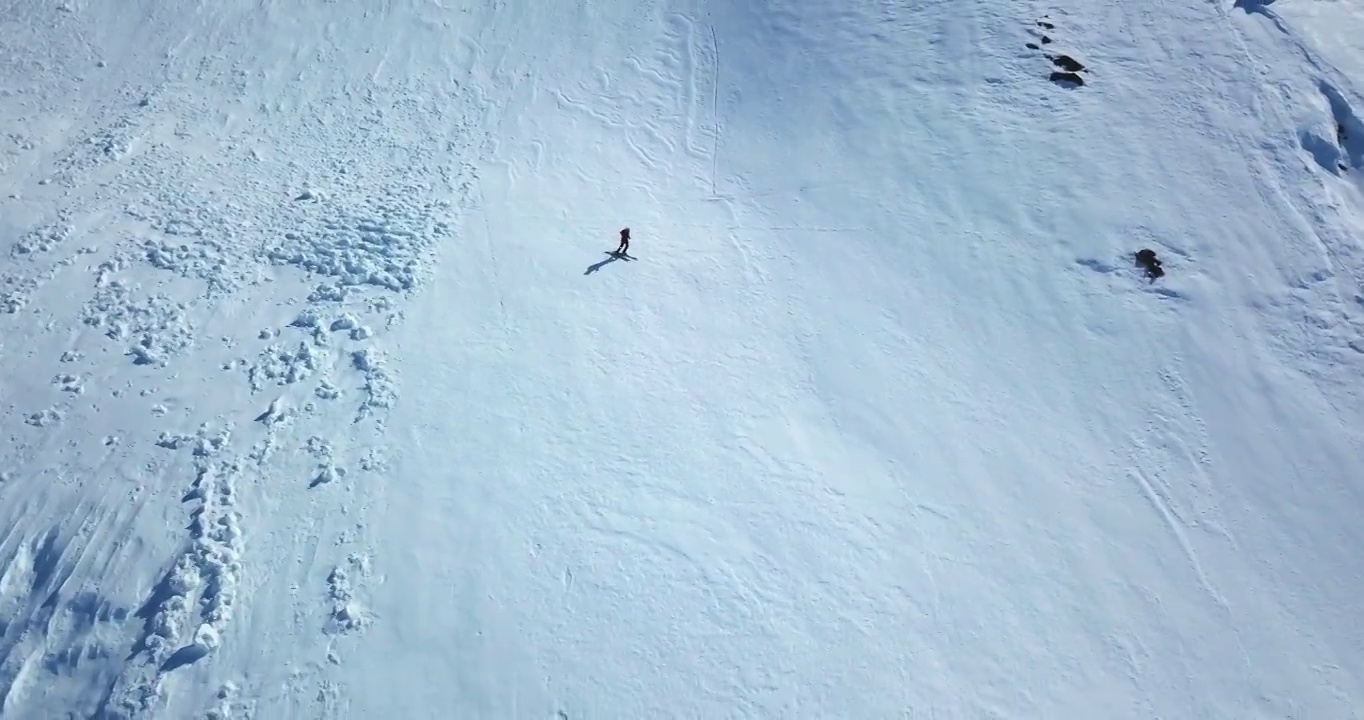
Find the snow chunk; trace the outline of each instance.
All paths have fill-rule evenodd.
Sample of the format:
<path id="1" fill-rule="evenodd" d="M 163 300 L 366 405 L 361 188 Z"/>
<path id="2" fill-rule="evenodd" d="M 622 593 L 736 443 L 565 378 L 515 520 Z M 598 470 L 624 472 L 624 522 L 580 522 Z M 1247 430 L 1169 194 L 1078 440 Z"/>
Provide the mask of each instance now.
<path id="1" fill-rule="evenodd" d="M 343 634 L 361 630 L 371 625 L 374 619 L 374 614 L 359 601 L 354 584 L 357 579 L 362 579 L 369 574 L 368 558 L 358 554 L 354 554 L 349 557 L 346 566 L 337 565 L 327 577 L 328 595 L 332 605 L 329 621 L 329 631 Z"/>
<path id="2" fill-rule="evenodd" d="M 315 390 L 315 395 L 322 399 L 337 399 L 341 394 L 340 389 L 334 386 L 330 381 L 323 379 Z"/>
<path id="3" fill-rule="evenodd" d="M 296 350 L 290 351 L 281 346 L 273 346 L 262 352 L 256 365 L 250 368 L 248 375 L 252 390 L 257 392 L 263 389 L 267 384 L 286 385 L 295 383 L 305 379 L 318 370 L 322 359 L 312 347 L 305 342 L 300 342 Z"/>
<path id="4" fill-rule="evenodd" d="M 330 330 L 334 332 L 342 330 L 349 330 L 359 326 L 359 321 L 351 314 L 347 313 L 339 317 L 330 324 Z"/>
<path id="5" fill-rule="evenodd" d="M 269 260 L 279 265 L 293 265 L 314 274 L 331 278 L 340 286 L 372 286 L 396 292 L 406 292 L 418 287 L 421 268 L 445 227 L 433 219 L 433 208 L 415 203 L 411 199 L 418 193 L 392 190 L 367 207 L 362 207 L 349 214 L 326 217 L 315 227 L 285 233 L 281 242 L 267 253 Z"/>
<path id="6" fill-rule="evenodd" d="M 186 447 L 191 447 L 195 457 L 208 457 L 217 453 L 225 447 L 231 438 L 231 430 L 226 428 L 215 432 L 210 431 L 207 426 L 202 426 L 193 434 L 161 432 L 155 445 L 168 449 L 177 450 Z"/>
<path id="7" fill-rule="evenodd" d="M 143 299 L 134 299 L 131 290 L 119 281 L 112 281 L 97 291 L 94 297 L 82 307 L 81 319 L 87 325 L 103 329 L 106 337 L 118 340 L 133 339 L 133 344 L 127 349 L 136 364 L 166 365 L 169 359 L 185 350 L 192 342 L 193 332 L 186 315 L 186 306 L 163 295 L 153 295 Z"/>
<path id="8" fill-rule="evenodd" d="M 266 426 L 272 428 L 277 425 L 287 424 L 294 417 L 295 413 L 292 407 L 288 406 L 284 398 L 280 397 L 272 401 L 266 411 L 256 418 L 256 421 L 260 422 Z"/>
<path id="9" fill-rule="evenodd" d="M 354 367 L 363 373 L 365 381 L 364 388 L 366 396 L 359 409 L 356 420 L 357 422 L 379 411 L 391 408 L 396 399 L 393 379 L 388 371 L 382 354 L 372 347 L 352 353 L 352 360 Z"/>
<path id="10" fill-rule="evenodd" d="M 12 255 L 30 255 L 48 252 L 68 239 L 74 230 L 71 226 L 63 223 L 55 223 L 36 228 L 26 233 L 15 242 L 11 249 Z"/>
<path id="11" fill-rule="evenodd" d="M 345 477 L 346 470 L 329 463 L 319 466 L 318 472 L 308 486 L 311 488 L 321 485 L 331 483 Z"/>
<path id="12" fill-rule="evenodd" d="M 35 427 L 47 427 L 59 423 L 63 418 L 63 414 L 59 411 L 55 409 L 47 409 L 42 411 L 31 414 L 25 419 L 25 423 Z"/>

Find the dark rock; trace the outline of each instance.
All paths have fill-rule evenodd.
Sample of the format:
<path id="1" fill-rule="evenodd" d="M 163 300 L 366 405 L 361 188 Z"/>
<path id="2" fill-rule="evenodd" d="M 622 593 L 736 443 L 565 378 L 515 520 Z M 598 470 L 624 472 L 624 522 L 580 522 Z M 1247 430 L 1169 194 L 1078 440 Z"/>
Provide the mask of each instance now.
<path id="1" fill-rule="evenodd" d="M 1053 82 L 1066 87 L 1079 87 L 1085 84 L 1083 78 L 1077 74 L 1070 72 L 1053 71 L 1048 78 Z"/>
<path id="2" fill-rule="evenodd" d="M 1153 282 L 1164 275 L 1164 271 L 1161 262 L 1154 251 L 1148 248 L 1145 248 L 1135 253 L 1135 261 L 1138 266 L 1143 268 L 1149 281 Z"/>
<path id="3" fill-rule="evenodd" d="M 1051 58 L 1053 64 L 1068 72 L 1075 73 L 1080 72 L 1085 70 L 1085 66 L 1068 55 L 1063 54 Z"/>

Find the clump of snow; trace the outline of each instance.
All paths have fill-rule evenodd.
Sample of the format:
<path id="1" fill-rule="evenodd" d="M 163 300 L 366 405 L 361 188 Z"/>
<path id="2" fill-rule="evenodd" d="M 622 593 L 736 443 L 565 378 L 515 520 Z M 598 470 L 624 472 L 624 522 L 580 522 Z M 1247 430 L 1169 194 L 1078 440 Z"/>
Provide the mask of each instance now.
<path id="1" fill-rule="evenodd" d="M 59 386 L 62 391 L 75 394 L 79 394 L 84 392 L 84 386 L 80 377 L 70 373 L 63 373 L 53 378 L 52 384 Z"/>
<path id="2" fill-rule="evenodd" d="M 335 319 L 329 326 L 331 331 L 349 330 L 357 327 L 360 323 L 352 314 L 346 313 Z"/>
<path id="3" fill-rule="evenodd" d="M 328 344 L 327 329 L 327 324 L 323 318 L 320 310 L 314 307 L 309 307 L 301 311 L 295 319 L 290 323 L 290 327 L 307 330 L 312 338 L 314 343 L 319 346 Z"/>
<path id="4" fill-rule="evenodd" d="M 382 449 L 375 448 L 368 451 L 360 460 L 359 464 L 362 470 L 375 473 L 382 472 L 386 472 L 389 468 L 388 460 L 386 455 Z"/>
<path id="5" fill-rule="evenodd" d="M 324 283 L 316 286 L 312 292 L 308 295 L 307 300 L 314 303 L 330 302 L 333 303 L 340 303 L 348 299 L 352 291 L 348 286 L 336 283 Z"/>
<path id="6" fill-rule="evenodd" d="M 29 231 L 20 237 L 13 245 L 11 250 L 14 255 L 29 255 L 49 252 L 67 240 L 75 230 L 70 224 L 59 222 L 44 225 Z"/>
<path id="7" fill-rule="evenodd" d="M 164 365 L 172 358 L 185 350 L 193 342 L 194 330 L 188 317 L 185 304 L 173 300 L 164 294 L 151 294 L 139 298 L 133 289 L 116 279 L 97 289 L 93 298 L 83 305 L 81 320 L 87 325 L 103 330 L 105 336 L 114 340 L 132 341 L 127 350 L 137 364 Z"/>
<path id="8" fill-rule="evenodd" d="M 178 450 L 186 447 L 191 448 L 195 457 L 205 458 L 217 454 L 227 446 L 232 436 L 232 428 L 222 428 L 215 430 L 204 424 L 193 434 L 183 433 L 161 432 L 158 437 L 156 445 L 163 448 L 174 450 Z"/>
<path id="9" fill-rule="evenodd" d="M 234 720 L 242 705 L 238 698 L 240 690 L 235 682 L 224 682 L 215 693 L 213 705 L 205 714 L 205 720 Z"/>
<path id="10" fill-rule="evenodd" d="M 357 421 L 373 415 L 380 411 L 391 408 L 396 399 L 396 391 L 393 379 L 387 368 L 383 353 L 373 348 L 366 348 L 352 353 L 352 362 L 355 368 L 363 372 L 365 397 L 358 411 Z"/>
<path id="11" fill-rule="evenodd" d="M 25 420 L 26 423 L 35 427 L 47 427 L 59 423 L 63 418 L 63 413 L 55 408 L 50 408 L 30 414 Z"/>
<path id="12" fill-rule="evenodd" d="M 256 418 L 258 421 L 271 428 L 287 423 L 292 420 L 295 415 L 295 410 L 286 401 L 284 397 L 279 397 L 272 401 L 266 411 Z"/>
<path id="13" fill-rule="evenodd" d="M 319 436 L 310 436 L 305 445 L 305 450 L 319 462 L 309 484 L 309 488 L 315 488 L 321 485 L 332 483 L 345 477 L 348 472 L 335 461 L 333 444 Z"/>
<path id="14" fill-rule="evenodd" d="M 319 383 L 315 390 L 315 395 L 320 398 L 330 400 L 339 398 L 341 394 L 341 390 L 324 378 Z"/>
<path id="15" fill-rule="evenodd" d="M 38 287 L 38 283 L 31 277 L 26 275 L 8 273 L 0 277 L 0 314 L 18 314 L 28 303 L 30 294 Z"/>
<path id="16" fill-rule="evenodd" d="M 344 565 L 336 565 L 327 578 L 328 596 L 331 602 L 331 610 L 328 630 L 337 633 L 349 633 L 364 629 L 374 622 L 374 614 L 361 603 L 357 596 L 355 583 L 369 574 L 368 558 L 357 554 L 352 554 Z"/>
<path id="17" fill-rule="evenodd" d="M 345 469 L 329 463 L 320 466 L 310 483 L 308 487 L 316 487 L 320 485 L 332 483 L 344 477 L 346 473 Z"/>
<path id="18" fill-rule="evenodd" d="M 161 599 L 149 623 L 142 645 L 151 664 L 161 666 L 197 662 L 221 645 L 221 634 L 233 616 L 238 597 L 241 571 L 240 560 L 243 542 L 235 500 L 235 482 L 240 470 L 233 462 L 215 462 L 201 459 L 195 462 L 195 478 L 184 498 L 197 504 L 190 513 L 189 545 L 162 582 Z M 196 628 L 191 636 L 185 637 L 189 626 Z M 172 449 L 178 445 L 165 444 Z"/>
<path id="19" fill-rule="evenodd" d="M 329 327 L 332 332 L 346 331 L 349 338 L 356 341 L 366 340 L 373 335 L 373 331 L 368 327 L 361 324 L 360 320 L 354 315 L 350 313 L 345 313 L 333 321 Z"/>
<path id="20" fill-rule="evenodd" d="M 267 257 L 276 264 L 297 266 L 311 273 L 331 278 L 340 286 L 372 286 L 396 292 L 414 290 L 420 282 L 425 262 L 444 227 L 431 216 L 434 208 L 413 201 L 414 193 L 398 190 L 379 195 L 354 212 L 323 216 L 314 226 L 284 233 L 278 245 L 267 252 Z"/>
<path id="21" fill-rule="evenodd" d="M 318 370 L 323 359 L 319 352 L 309 343 L 301 342 L 292 350 L 282 345 L 272 346 L 264 350 L 248 372 L 250 384 L 253 391 L 261 391 L 267 384 L 288 385 L 302 381 Z"/>

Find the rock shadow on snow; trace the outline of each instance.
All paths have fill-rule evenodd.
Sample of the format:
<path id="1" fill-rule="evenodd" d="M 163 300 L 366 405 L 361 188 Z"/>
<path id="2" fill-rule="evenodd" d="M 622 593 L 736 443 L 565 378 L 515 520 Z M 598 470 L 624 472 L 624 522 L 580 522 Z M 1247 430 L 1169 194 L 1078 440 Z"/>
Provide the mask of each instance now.
<path id="1" fill-rule="evenodd" d="M 1144 248 L 1127 256 L 1151 286 L 1150 291 L 1158 295 L 1169 298 L 1184 298 L 1183 294 L 1178 291 L 1156 285 L 1156 281 L 1164 277 L 1166 273 L 1163 262 L 1151 248 Z M 1109 275 L 1119 273 L 1123 266 L 1119 260 L 1106 260 L 1094 257 L 1082 257 L 1075 260 L 1077 265 L 1100 274 Z M 1175 250 L 1176 255 L 1184 255 Z"/>
<path id="2" fill-rule="evenodd" d="M 1299 143 L 1303 150 L 1309 154 L 1318 166 L 1330 173 L 1334 174 L 1348 170 L 1340 147 L 1311 129 L 1304 129 L 1299 132 Z"/>
<path id="3" fill-rule="evenodd" d="M 1115 272 L 1118 268 L 1113 264 L 1094 258 L 1082 258 L 1076 260 L 1077 265 L 1091 269 L 1096 272 L 1107 274 Z"/>
<path id="4" fill-rule="evenodd" d="M 1084 86 L 1085 82 L 1081 76 L 1074 72 L 1054 71 L 1048 76 L 1050 81 L 1066 89 L 1072 89 Z"/>
<path id="5" fill-rule="evenodd" d="M 1273 4 L 1276 0 L 1235 0 L 1232 7 L 1241 9 L 1248 14 L 1260 14 L 1269 17 L 1270 13 L 1268 6 Z"/>
<path id="6" fill-rule="evenodd" d="M 1329 105 L 1336 130 L 1335 140 L 1340 152 L 1345 157 L 1339 164 L 1342 171 L 1352 168 L 1364 168 L 1364 123 L 1355 112 L 1342 92 L 1330 83 L 1323 81 L 1318 86 Z"/>

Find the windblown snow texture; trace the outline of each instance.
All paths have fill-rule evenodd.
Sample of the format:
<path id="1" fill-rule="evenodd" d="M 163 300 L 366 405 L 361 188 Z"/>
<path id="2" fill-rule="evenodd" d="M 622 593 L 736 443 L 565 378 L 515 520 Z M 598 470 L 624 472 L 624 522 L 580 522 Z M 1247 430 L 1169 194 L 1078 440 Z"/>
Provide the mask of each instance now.
<path id="1" fill-rule="evenodd" d="M 1341 2 L 1042 3 L 708 2 L 203 2 L 7 0 L 0 9 L 0 701 L 3 718 L 531 717 L 536 718 L 883 717 L 1350 718 L 1364 705 L 1364 638 L 1358 622 L 1364 494 L 1364 89 L 1364 13 Z M 628 224 L 639 264 L 610 254 Z M 1135 261 L 1145 249 L 1161 263 L 1154 279 Z"/>

